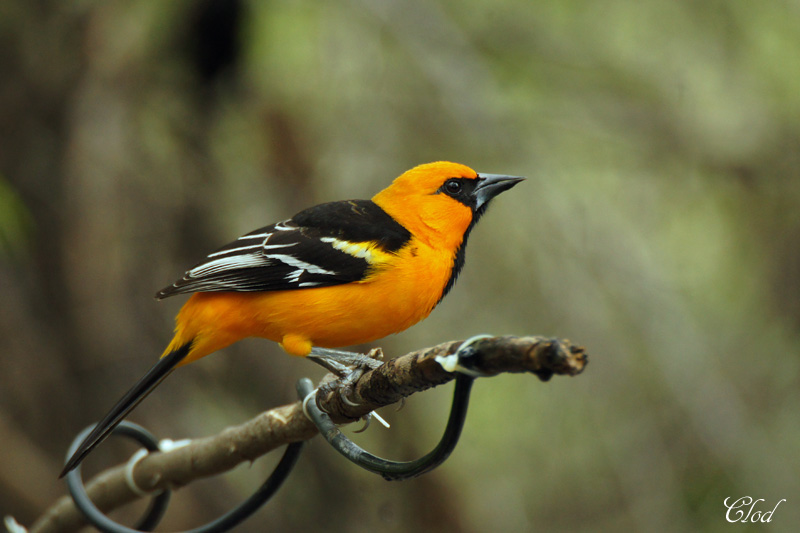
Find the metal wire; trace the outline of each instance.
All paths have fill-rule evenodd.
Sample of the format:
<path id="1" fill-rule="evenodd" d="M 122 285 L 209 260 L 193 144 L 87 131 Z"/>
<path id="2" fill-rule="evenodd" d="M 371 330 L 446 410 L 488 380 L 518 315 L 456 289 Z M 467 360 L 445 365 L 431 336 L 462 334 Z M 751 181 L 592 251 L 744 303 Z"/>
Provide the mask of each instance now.
<path id="1" fill-rule="evenodd" d="M 228 531 L 250 516 L 273 496 L 288 476 L 298 459 L 304 445 L 303 441 L 288 444 L 283 456 L 267 480 L 258 488 L 256 492 L 240 505 L 219 518 L 202 526 L 189 530 L 184 533 L 219 533 Z M 76 506 L 93 526 L 105 533 L 138 533 L 144 531 L 151 531 L 158 523 L 163 516 L 169 500 L 170 491 L 166 490 L 155 496 L 153 503 L 145 516 L 134 529 L 115 522 L 100 511 L 90 500 L 87 493 L 80 474 L 80 465 L 66 475 L 67 486 Z M 138 425 L 124 421 L 114 430 L 113 435 L 123 435 L 135 439 L 149 450 L 153 451 L 158 450 L 158 441 L 146 430 Z M 88 428 L 75 438 L 66 456 L 71 456 L 93 427 Z"/>
<path id="2" fill-rule="evenodd" d="M 355 464 L 369 471 L 380 475 L 387 480 L 402 480 L 418 476 L 435 468 L 447 459 L 455 447 L 460 437 L 466 417 L 473 378 L 464 374 L 457 374 L 452 406 L 447 425 L 441 440 L 431 452 L 416 460 L 404 462 L 393 461 L 381 458 L 366 451 L 349 439 L 337 428 L 328 415 L 320 410 L 314 401 L 307 402 L 306 411 L 324 438 L 341 454 Z M 313 392 L 313 383 L 306 378 L 302 378 L 297 385 L 298 393 L 302 399 Z"/>
<path id="3" fill-rule="evenodd" d="M 66 475 L 67 487 L 77 507 L 95 527 L 103 531 L 103 525 L 106 520 L 111 524 L 117 524 L 108 518 L 92 503 L 87 494 L 80 473 L 80 465 Z M 154 495 L 150 506 L 145 514 L 136 525 L 134 529 L 124 528 L 129 531 L 152 531 L 160 521 L 166 511 L 171 495 L 171 490 L 166 490 Z M 149 451 L 158 451 L 159 445 L 157 438 L 141 426 L 124 420 L 113 430 L 112 435 L 128 437 L 136 441 Z M 95 426 L 88 426 L 74 440 L 67 453 L 67 458 L 71 457 L 84 438 L 93 430 Z"/>

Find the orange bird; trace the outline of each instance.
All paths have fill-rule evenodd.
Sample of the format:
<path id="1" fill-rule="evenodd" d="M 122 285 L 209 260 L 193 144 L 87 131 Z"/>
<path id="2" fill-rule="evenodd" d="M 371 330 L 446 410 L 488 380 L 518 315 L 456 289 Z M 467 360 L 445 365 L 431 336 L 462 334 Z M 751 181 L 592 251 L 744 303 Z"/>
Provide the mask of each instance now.
<path id="1" fill-rule="evenodd" d="M 123 420 L 127 414 L 177 367 L 196 360 L 246 337 L 263 337 L 277 342 L 290 355 L 325 358 L 350 366 L 356 359 L 343 352 L 326 349 L 369 342 L 402 331 L 425 318 L 452 288 L 464 264 L 466 239 L 492 198 L 524 179 L 520 177 L 478 173 L 466 166 L 449 162 L 436 162 L 415 167 L 395 179 L 392 184 L 369 200 L 350 200 L 327 203 L 308 208 L 289 219 L 248 233 L 209 255 L 175 283 L 157 293 L 157 300 L 183 293 L 193 293 L 177 315 L 174 337 L 157 363 L 120 400 L 85 439 L 63 468 L 62 476 L 69 472 Z"/>

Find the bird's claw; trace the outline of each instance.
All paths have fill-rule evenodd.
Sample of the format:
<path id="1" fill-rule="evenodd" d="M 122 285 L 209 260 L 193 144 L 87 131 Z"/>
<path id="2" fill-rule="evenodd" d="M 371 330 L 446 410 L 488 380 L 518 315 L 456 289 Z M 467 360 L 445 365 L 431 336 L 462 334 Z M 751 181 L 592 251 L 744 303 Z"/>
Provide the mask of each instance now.
<path id="1" fill-rule="evenodd" d="M 372 370 L 382 365 L 383 351 L 379 348 L 375 348 L 364 354 L 314 347 L 308 355 L 307 358 L 325 368 L 339 377 L 342 378 L 349 376 L 353 371 L 360 369 L 363 371 Z"/>
<path id="2" fill-rule="evenodd" d="M 383 353 L 381 348 L 374 348 L 366 354 L 353 353 L 319 348 L 314 348 L 308 358 L 324 367 L 336 375 L 339 378 L 319 386 L 320 397 L 326 397 L 335 392 L 343 404 L 350 407 L 358 407 L 360 403 L 354 400 L 356 382 L 367 372 L 382 366 Z M 365 431 L 369 425 L 372 415 L 385 426 L 389 427 L 388 423 L 375 413 L 369 413 L 363 417 L 365 425 L 356 432 Z"/>
<path id="3" fill-rule="evenodd" d="M 324 397 L 336 391 L 343 404 L 352 407 L 356 407 L 360 404 L 355 401 L 351 400 L 355 392 L 355 386 L 357 382 L 366 371 L 373 368 L 354 367 L 356 368 L 350 368 L 348 373 L 339 376 L 339 378 L 324 384 L 320 386 L 320 392 Z"/>

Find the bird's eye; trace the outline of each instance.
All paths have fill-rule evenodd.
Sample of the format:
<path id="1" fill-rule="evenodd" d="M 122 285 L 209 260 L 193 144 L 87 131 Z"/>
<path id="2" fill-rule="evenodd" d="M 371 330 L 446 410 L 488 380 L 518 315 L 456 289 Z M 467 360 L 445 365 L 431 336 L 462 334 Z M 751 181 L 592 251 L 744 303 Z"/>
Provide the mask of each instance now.
<path id="1" fill-rule="evenodd" d="M 447 193 L 452 195 L 457 194 L 462 191 L 462 184 L 460 180 L 454 179 L 450 179 L 445 182 L 445 188 Z"/>

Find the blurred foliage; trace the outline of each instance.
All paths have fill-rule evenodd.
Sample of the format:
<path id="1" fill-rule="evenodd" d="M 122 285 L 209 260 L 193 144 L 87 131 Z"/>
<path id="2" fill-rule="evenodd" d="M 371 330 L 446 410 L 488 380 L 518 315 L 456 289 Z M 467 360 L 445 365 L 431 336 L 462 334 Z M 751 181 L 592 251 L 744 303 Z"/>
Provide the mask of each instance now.
<path id="1" fill-rule="evenodd" d="M 0 255 L 8 258 L 18 252 L 28 238 L 30 221 L 28 213 L 18 196 L 0 174 Z"/>
<path id="2" fill-rule="evenodd" d="M 442 469 L 416 480 L 393 485 L 351 467 L 320 442 L 313 442 L 284 490 L 240 530 L 409 531 L 726 531 L 724 498 L 751 495 L 770 507 L 787 497 L 772 517 L 771 531 L 794 531 L 800 523 L 800 509 L 792 500 L 800 491 L 800 386 L 800 4 L 791 1 L 683 0 L 521 2 L 388 0 L 253 2 L 242 1 L 20 2 L 0 2 L 0 236 L 25 253 L 0 256 L 0 435 L 6 452 L 0 466 L 0 511 L 29 524 L 64 488 L 54 478 L 71 437 L 102 413 L 160 354 L 181 299 L 156 304 L 149 297 L 218 245 L 316 202 L 372 196 L 405 168 L 435 159 L 457 160 L 481 171 L 525 175 L 530 179 L 499 199 L 471 236 L 466 269 L 453 292 L 426 322 L 380 343 L 390 355 L 482 332 L 554 335 L 585 344 L 593 358 L 584 375 L 543 385 L 528 375 L 479 381 L 462 443 Z M 162 436 L 176 438 L 209 434 L 293 399 L 293 382 L 302 375 L 320 376 L 314 365 L 285 356 L 270 342 L 253 339 L 174 374 L 132 417 Z M 446 415 L 450 392 L 436 390 L 413 398 L 402 412 L 389 414 L 392 430 L 372 429 L 358 439 L 388 457 L 412 457 L 434 444 Z M 178 529 L 199 525 L 245 497 L 269 468 L 267 457 L 248 469 L 180 491 L 164 527 Z M 90 468 L 112 460 L 113 444 L 91 459 Z"/>

